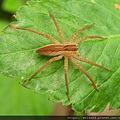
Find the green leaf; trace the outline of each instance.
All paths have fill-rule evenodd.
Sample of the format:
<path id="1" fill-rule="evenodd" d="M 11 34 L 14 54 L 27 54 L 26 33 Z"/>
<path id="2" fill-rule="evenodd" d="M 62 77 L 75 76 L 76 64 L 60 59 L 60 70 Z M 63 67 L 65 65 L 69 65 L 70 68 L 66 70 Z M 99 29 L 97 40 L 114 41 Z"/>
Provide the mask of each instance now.
<path id="1" fill-rule="evenodd" d="M 88 78 L 77 68 L 69 61 L 68 79 L 69 81 L 70 101 L 68 101 L 66 93 L 66 89 L 64 77 L 64 64 L 63 59 L 56 61 L 52 63 L 43 70 L 36 76 L 31 80 L 27 87 L 37 92 L 44 93 L 49 92 L 49 99 L 56 102 L 61 102 L 65 105 L 72 104 L 72 108 L 76 111 L 80 111 L 80 112 L 84 110 L 89 111 L 103 111 L 107 104 L 110 104 L 110 109 L 116 109 L 120 107 L 120 94 L 120 84 L 119 80 L 120 70 L 120 63 L 119 65 L 120 57 L 119 53 L 120 49 L 120 23 L 119 25 L 120 17 L 120 11 L 114 7 L 114 4 L 120 4 L 120 2 L 116 0 L 111 0 L 107 1 L 101 0 L 95 0 L 93 3 L 89 0 L 63 0 L 59 1 L 53 0 L 49 1 L 39 0 L 31 0 L 25 5 L 20 8 L 17 12 L 15 17 L 18 21 L 11 24 L 21 28 L 27 28 L 42 32 L 50 35 L 60 41 L 60 39 L 54 24 L 49 14 L 49 10 L 52 13 L 56 20 L 62 31 L 66 41 L 78 30 L 86 25 L 91 25 L 89 24 L 96 23 L 93 27 L 82 32 L 77 38 L 90 35 L 98 35 L 109 39 L 104 41 L 95 39 L 93 40 L 89 40 L 79 43 L 78 48 L 78 52 L 82 58 L 85 58 L 93 62 L 101 65 L 112 70 L 114 72 L 110 72 L 79 61 L 78 62 L 88 73 L 97 85 L 99 92 L 92 88 L 92 85 Z M 35 50 L 45 45 L 54 44 L 50 40 L 36 34 L 27 31 L 21 30 L 16 29 L 14 30 L 9 27 L 6 27 L 4 35 L 0 37 L 0 43 L 1 47 L 0 52 L 0 70 L 1 74 L 11 77 L 17 78 L 21 78 L 21 83 L 23 83 L 35 72 L 44 64 L 48 61 L 51 57 L 39 55 L 35 53 Z"/>

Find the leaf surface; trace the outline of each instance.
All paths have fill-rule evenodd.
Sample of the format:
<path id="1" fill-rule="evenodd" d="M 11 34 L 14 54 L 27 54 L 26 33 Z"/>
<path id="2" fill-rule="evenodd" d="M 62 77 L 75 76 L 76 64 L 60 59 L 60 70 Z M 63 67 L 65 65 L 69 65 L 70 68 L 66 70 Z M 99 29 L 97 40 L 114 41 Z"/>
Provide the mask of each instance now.
<path id="1" fill-rule="evenodd" d="M 49 1 L 39 0 L 32 0 L 26 3 L 28 4 L 23 6 L 17 11 L 15 17 L 17 21 L 12 23 L 12 25 L 23 28 L 27 28 L 42 32 L 50 35 L 55 38 L 60 42 L 61 42 L 58 34 L 54 24 L 49 14 L 49 10 L 52 13 L 61 29 L 66 41 L 78 30 L 86 25 L 95 24 L 93 27 L 84 31 L 76 37 L 78 38 L 89 35 L 98 35 L 109 39 L 103 41 L 95 39 L 93 40 L 89 40 L 79 43 L 78 48 L 78 52 L 82 58 L 85 58 L 95 63 L 99 64 L 112 70 L 112 72 L 107 71 L 82 62 L 78 62 L 88 73 L 97 85 L 99 90 L 99 93 L 92 87 L 91 83 L 87 77 L 77 68 L 69 61 L 68 78 L 70 94 L 70 102 L 67 98 L 64 76 L 64 64 L 63 59 L 56 61 L 52 63 L 44 69 L 36 76 L 31 80 L 27 87 L 37 92 L 44 93 L 49 92 L 49 99 L 56 102 L 61 102 L 65 105 L 72 104 L 72 108 L 76 111 L 80 111 L 80 112 L 84 110 L 89 111 L 89 110 L 97 112 L 98 111 L 103 111 L 107 104 L 110 104 L 110 109 L 116 109 L 120 107 L 120 94 L 120 81 L 119 83 L 120 75 L 120 57 L 119 53 L 120 49 L 120 11 L 114 7 L 114 4 L 120 4 L 120 2 L 116 0 L 111 0 L 107 1 L 101 0 L 102 1 L 96 0 L 93 3 L 89 0 L 65 0 L 57 1 L 53 0 Z M 4 30 L 5 34 L 0 37 L 0 70 L 1 74 L 5 75 L 10 77 L 21 78 L 21 83 L 23 83 L 35 72 L 44 64 L 52 57 L 49 57 L 36 54 L 36 50 L 44 45 L 53 44 L 50 40 L 44 37 L 30 32 L 17 29 L 13 30 L 9 26 Z"/>

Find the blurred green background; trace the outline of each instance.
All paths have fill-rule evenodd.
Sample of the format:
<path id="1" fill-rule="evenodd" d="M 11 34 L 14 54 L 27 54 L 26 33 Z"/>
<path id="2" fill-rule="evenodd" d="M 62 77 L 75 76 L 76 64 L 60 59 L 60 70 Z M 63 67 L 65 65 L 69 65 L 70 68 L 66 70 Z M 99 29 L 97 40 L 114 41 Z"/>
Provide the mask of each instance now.
<path id="1" fill-rule="evenodd" d="M 23 87 L 19 84 L 20 79 L 14 79 L 10 78 L 0 75 L 0 112 L 0 116 L 3 115 L 49 115 L 51 114 L 53 109 L 54 103 L 48 100 L 48 95 L 43 94 L 45 95 L 34 93 L 34 92 Z M 3 34 L 2 30 L 11 22 L 15 19 L 14 18 L 13 16 L 19 7 L 24 4 L 27 0 L 0 0 L 0 35 Z"/>

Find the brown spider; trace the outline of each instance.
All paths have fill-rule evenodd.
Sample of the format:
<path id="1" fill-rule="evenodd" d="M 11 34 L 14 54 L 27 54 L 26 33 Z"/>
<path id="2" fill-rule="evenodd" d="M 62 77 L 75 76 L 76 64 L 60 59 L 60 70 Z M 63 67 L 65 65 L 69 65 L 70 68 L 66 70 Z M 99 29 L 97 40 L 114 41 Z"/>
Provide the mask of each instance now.
<path id="1" fill-rule="evenodd" d="M 93 26 L 95 24 L 93 24 L 86 26 L 79 30 L 75 32 L 68 41 L 65 41 L 64 37 L 55 19 L 51 13 L 50 14 L 50 15 L 56 27 L 58 33 L 62 42 L 63 43 L 58 42 L 56 39 L 51 36 L 50 35 L 35 31 L 27 28 L 23 28 L 15 27 L 11 25 L 13 29 L 27 30 L 27 31 L 32 32 L 36 34 L 38 34 L 47 38 L 53 42 L 55 43 L 53 44 L 49 44 L 42 47 L 36 50 L 36 53 L 43 55 L 50 56 L 55 56 L 49 60 L 33 74 L 24 84 L 23 82 L 23 86 L 26 86 L 31 80 L 32 79 L 42 70 L 48 65 L 53 62 L 62 59 L 64 56 L 64 73 L 66 88 L 66 92 L 68 99 L 69 100 L 70 100 L 68 84 L 68 76 L 67 78 L 68 70 L 68 59 L 80 70 L 86 75 L 91 82 L 94 88 L 98 91 L 98 89 L 96 85 L 92 79 L 84 69 L 84 68 L 77 63 L 74 59 L 77 59 L 79 61 L 85 62 L 89 64 L 93 65 L 106 70 L 110 71 L 112 71 L 98 64 L 96 64 L 86 59 L 82 58 L 81 58 L 79 54 L 77 54 L 78 50 L 77 45 L 78 47 L 78 43 L 84 41 L 88 39 L 101 38 L 99 39 L 105 40 L 105 38 L 98 36 L 87 36 L 74 40 L 78 34 L 84 30 L 85 30 Z"/>

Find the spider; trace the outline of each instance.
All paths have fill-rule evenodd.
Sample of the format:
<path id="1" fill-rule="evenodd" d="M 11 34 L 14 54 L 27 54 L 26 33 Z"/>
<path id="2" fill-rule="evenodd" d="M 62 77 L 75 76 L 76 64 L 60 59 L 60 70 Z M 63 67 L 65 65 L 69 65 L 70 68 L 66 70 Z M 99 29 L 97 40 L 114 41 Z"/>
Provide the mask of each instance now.
<path id="1" fill-rule="evenodd" d="M 94 66 L 96 66 L 105 70 L 112 71 L 100 65 L 92 62 L 84 58 L 81 58 L 79 54 L 77 54 L 78 50 L 78 43 L 79 43 L 88 39 L 93 39 L 98 38 L 102 40 L 106 40 L 107 39 L 100 36 L 86 36 L 78 39 L 74 39 L 78 36 L 78 34 L 87 29 L 92 27 L 95 24 L 87 25 L 80 29 L 73 34 L 68 41 L 65 41 L 64 37 L 61 30 L 56 21 L 56 20 L 53 15 L 49 11 L 50 17 L 51 17 L 56 28 L 62 43 L 61 43 L 51 36 L 50 35 L 27 28 L 25 28 L 15 27 L 11 25 L 13 29 L 26 30 L 30 32 L 32 32 L 41 36 L 43 36 L 47 38 L 53 42 L 55 44 L 49 44 L 39 48 L 39 49 L 36 50 L 36 53 L 47 56 L 53 56 L 52 58 L 48 60 L 45 64 L 36 71 L 27 81 L 23 83 L 23 86 L 25 86 L 40 72 L 51 63 L 53 62 L 61 59 L 64 58 L 64 74 L 66 90 L 66 94 L 69 101 L 70 99 L 69 93 L 68 80 L 68 60 L 70 60 L 77 68 L 83 72 L 90 81 L 95 89 L 98 91 L 99 91 L 96 85 L 93 80 L 85 70 L 85 69 L 76 62 L 75 59 L 79 61 L 81 61 L 90 64 Z"/>

